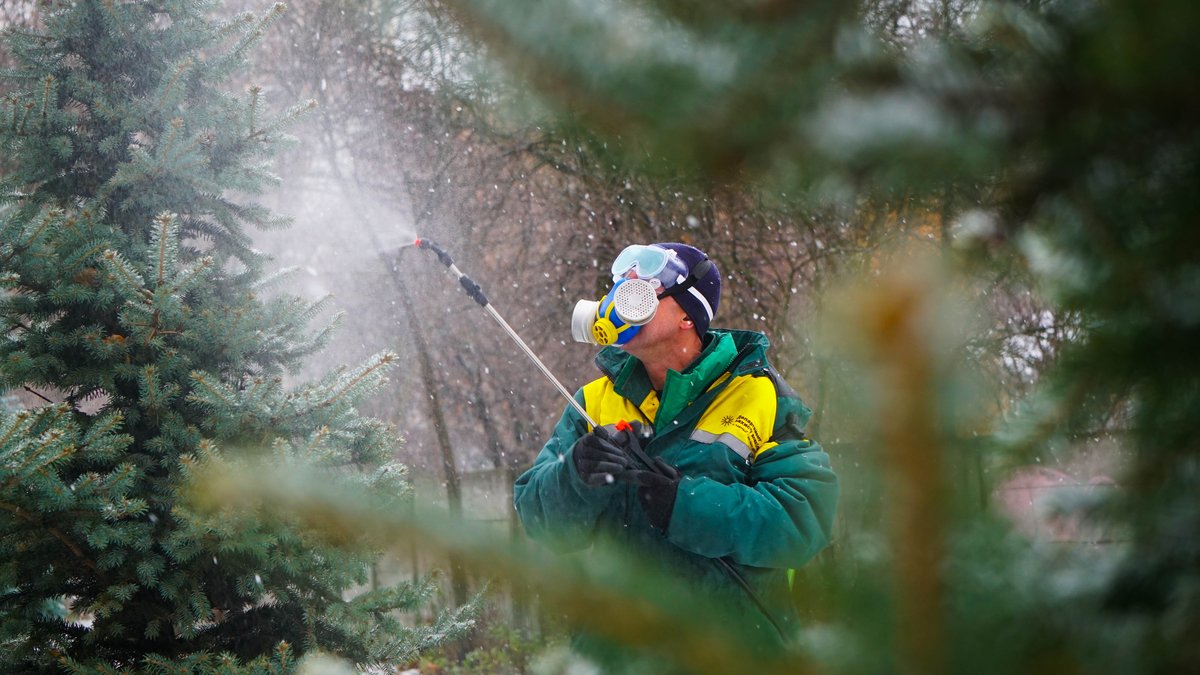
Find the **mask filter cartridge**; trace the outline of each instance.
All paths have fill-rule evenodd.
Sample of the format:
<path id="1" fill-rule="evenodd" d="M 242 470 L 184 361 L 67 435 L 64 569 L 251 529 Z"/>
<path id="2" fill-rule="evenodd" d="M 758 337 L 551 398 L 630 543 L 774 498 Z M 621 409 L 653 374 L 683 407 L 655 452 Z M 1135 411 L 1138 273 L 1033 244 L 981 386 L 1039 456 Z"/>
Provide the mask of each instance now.
<path id="1" fill-rule="evenodd" d="M 640 327 L 652 319 L 658 307 L 658 298 L 654 288 L 649 282 L 639 279 L 620 279 L 600 302 L 580 301 L 576 304 L 572 317 L 572 336 L 575 341 L 600 345 L 625 344 L 637 333 Z"/>

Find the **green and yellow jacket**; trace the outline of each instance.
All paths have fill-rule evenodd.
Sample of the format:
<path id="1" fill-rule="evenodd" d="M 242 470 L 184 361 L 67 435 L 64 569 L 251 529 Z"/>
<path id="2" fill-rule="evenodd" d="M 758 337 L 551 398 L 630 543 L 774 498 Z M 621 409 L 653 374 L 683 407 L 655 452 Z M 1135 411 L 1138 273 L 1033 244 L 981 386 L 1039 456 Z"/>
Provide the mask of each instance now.
<path id="1" fill-rule="evenodd" d="M 601 532 L 627 543 L 696 583 L 700 592 L 719 591 L 753 624 L 769 627 L 759 602 L 788 635 L 795 629 L 796 613 L 788 592 L 787 570 L 804 564 L 829 543 L 839 487 L 825 451 L 802 433 L 811 412 L 766 362 L 767 337 L 757 332 L 710 330 L 699 358 L 684 372 L 669 371 L 661 394 L 653 389 L 641 362 L 615 347 L 604 348 L 595 360 L 604 376 L 584 386 L 574 395 L 597 424 L 609 426 L 623 420 L 651 423 L 655 433 L 644 449 L 679 469 L 682 477 L 667 533 L 650 526 L 631 486 L 620 483 L 592 488 L 582 481 L 570 456 L 575 442 L 591 428 L 569 405 L 533 465 L 516 482 L 513 502 L 529 536 L 562 553 L 583 550 Z M 742 577 L 759 600 L 755 603 L 731 571 Z"/>

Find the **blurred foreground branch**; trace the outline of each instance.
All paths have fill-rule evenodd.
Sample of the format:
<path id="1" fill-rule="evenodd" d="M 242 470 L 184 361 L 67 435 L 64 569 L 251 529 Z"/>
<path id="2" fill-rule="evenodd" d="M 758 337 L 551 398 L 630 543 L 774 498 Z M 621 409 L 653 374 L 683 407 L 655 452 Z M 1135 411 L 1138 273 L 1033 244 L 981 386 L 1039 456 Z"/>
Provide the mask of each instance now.
<path id="1" fill-rule="evenodd" d="M 372 502 L 369 497 L 332 485 L 328 478 L 299 467 L 236 468 L 212 460 L 199 469 L 190 497 L 199 509 L 263 517 L 296 520 L 331 544 L 402 548 L 413 538 L 429 552 L 455 557 L 481 574 L 535 584 L 546 609 L 564 616 L 571 625 L 663 659 L 691 673 L 753 672 L 774 675 L 818 672 L 798 656 L 762 648 L 747 648 L 754 643 L 737 623 L 725 621 L 715 605 L 689 591 L 678 582 L 631 558 L 629 552 L 597 543 L 597 551 L 585 561 L 566 561 L 539 549 L 514 545 L 507 537 L 449 518 L 446 513 L 418 508 L 414 513 Z"/>

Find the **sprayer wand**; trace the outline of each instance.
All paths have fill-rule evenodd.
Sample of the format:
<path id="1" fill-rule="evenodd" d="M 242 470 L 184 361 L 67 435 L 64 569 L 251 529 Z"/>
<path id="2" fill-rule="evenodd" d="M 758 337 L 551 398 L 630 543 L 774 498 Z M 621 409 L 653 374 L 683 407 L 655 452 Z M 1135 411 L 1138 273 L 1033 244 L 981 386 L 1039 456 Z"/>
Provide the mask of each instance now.
<path id="1" fill-rule="evenodd" d="M 478 284 L 459 270 L 448 253 L 434 242 L 423 239 L 418 239 L 413 243 L 419 248 L 433 251 L 441 262 L 454 274 L 469 296 L 489 313 L 507 334 L 555 387 L 559 392 L 594 429 L 598 426 L 583 407 L 559 381 L 548 368 L 490 303 Z"/>

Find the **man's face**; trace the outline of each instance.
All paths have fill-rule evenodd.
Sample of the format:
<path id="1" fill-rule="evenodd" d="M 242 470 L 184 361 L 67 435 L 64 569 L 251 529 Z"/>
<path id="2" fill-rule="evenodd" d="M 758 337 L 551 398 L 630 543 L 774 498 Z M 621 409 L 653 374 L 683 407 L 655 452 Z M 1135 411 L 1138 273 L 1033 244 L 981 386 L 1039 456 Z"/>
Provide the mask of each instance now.
<path id="1" fill-rule="evenodd" d="M 674 340 L 680 329 L 680 323 L 687 318 L 685 313 L 673 297 L 661 298 L 657 311 L 651 320 L 642 326 L 638 333 L 626 344 L 621 347 L 636 357 L 639 352 L 651 348 L 666 341 Z"/>

